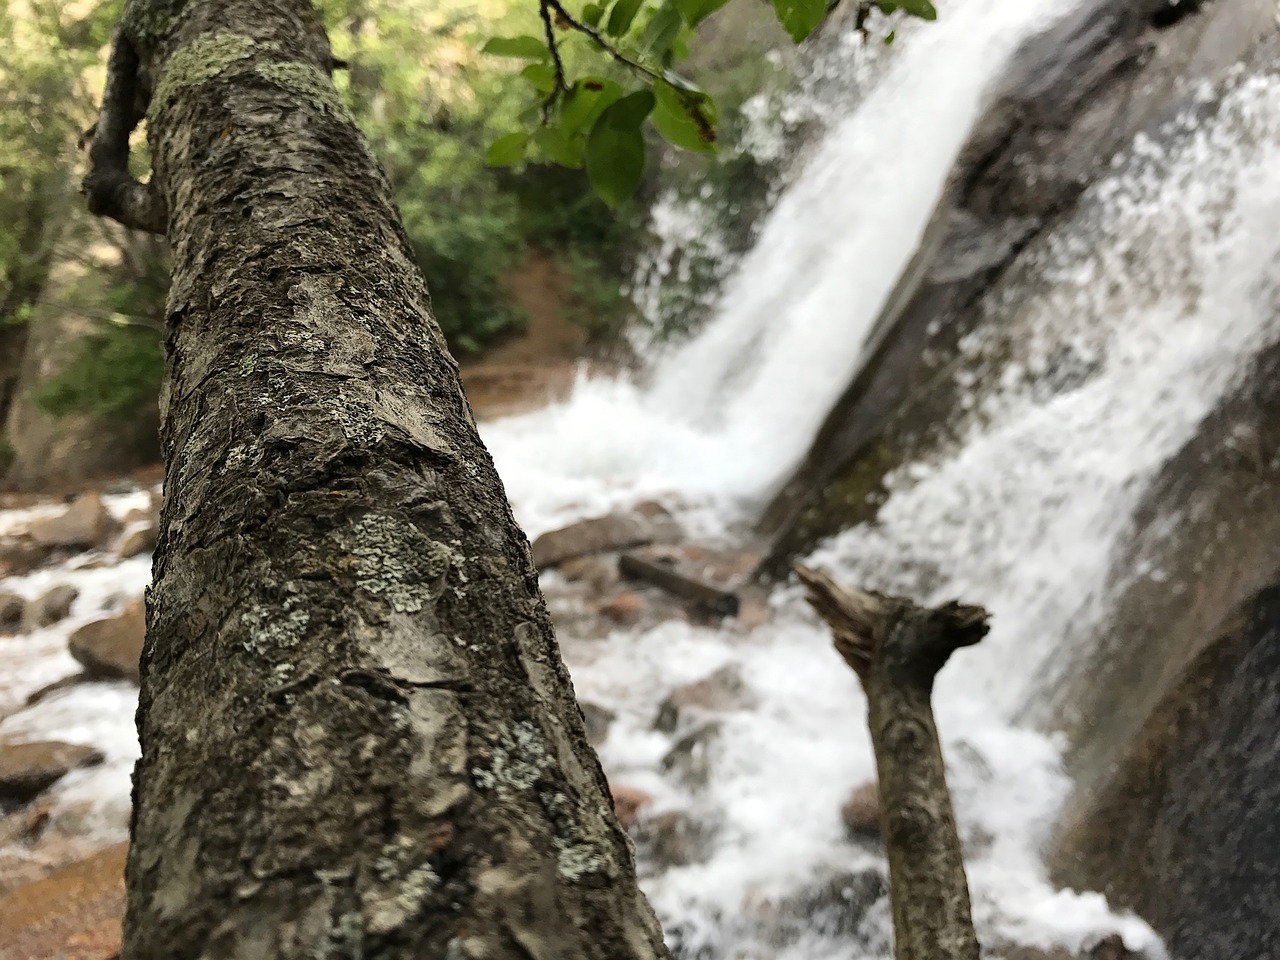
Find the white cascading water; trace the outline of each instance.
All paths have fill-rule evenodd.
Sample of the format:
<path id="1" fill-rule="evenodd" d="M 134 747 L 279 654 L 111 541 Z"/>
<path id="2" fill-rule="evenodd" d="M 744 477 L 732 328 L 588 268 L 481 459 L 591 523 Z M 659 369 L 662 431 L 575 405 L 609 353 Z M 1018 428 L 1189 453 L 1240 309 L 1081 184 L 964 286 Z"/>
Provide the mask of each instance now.
<path id="1" fill-rule="evenodd" d="M 715 316 L 694 339 L 659 359 L 645 388 L 618 379 L 581 383 L 571 401 L 484 431 L 530 536 L 575 517 L 647 495 L 713 503 L 711 524 L 765 494 L 803 454 L 824 417 L 857 368 L 864 342 L 901 271 L 915 251 L 952 167 L 992 84 L 1022 40 L 1077 4 L 1060 0 L 966 0 L 944 4 L 939 22 L 904 32 L 900 48 L 854 111 L 836 122 L 768 217 L 755 244 L 727 281 Z"/>
<path id="2" fill-rule="evenodd" d="M 1163 949 L 1140 919 L 1116 916 L 1099 895 L 1053 889 L 1038 853 L 1068 788 L 1057 739 L 1020 719 L 1056 650 L 1083 621 L 1104 616 L 1109 563 L 1147 482 L 1247 367 L 1249 357 L 1279 334 L 1280 84 L 1275 77 L 1238 77 L 1221 108 L 1133 151 L 1137 158 L 1091 190 L 1075 223 L 1024 252 L 1002 324 L 982 328 L 966 346 L 978 352 L 984 337 L 1005 337 L 1011 359 L 999 384 L 976 384 L 954 446 L 897 472 L 877 522 L 842 533 L 810 558 L 848 582 L 911 593 L 924 601 L 953 596 L 984 604 L 995 614 L 990 638 L 955 657 L 939 679 L 936 701 L 983 941 L 1078 948 L 1113 930 L 1158 959 Z M 859 107 L 833 126 L 763 226 L 757 247 L 730 276 L 717 311 L 699 337 L 655 361 L 650 381 L 584 380 L 564 403 L 481 427 L 530 536 L 576 518 L 656 496 L 671 504 L 694 531 L 723 538 L 796 462 L 853 371 L 871 324 L 916 243 L 987 91 L 1020 41 L 1063 11 L 1061 0 L 951 0 L 936 24 L 906 33 Z M 720 960 L 844 960 L 889 957 L 889 919 L 883 899 L 856 929 L 798 928 L 770 941 L 771 908 L 832 878 L 883 866 L 876 854 L 845 839 L 837 811 L 851 788 L 875 776 L 860 690 L 795 592 L 783 588 L 770 601 L 774 619 L 753 630 L 672 622 L 644 631 L 618 629 L 601 641 L 562 636 L 579 695 L 619 712 L 600 754 L 611 780 L 651 792 L 655 811 L 683 810 L 713 833 L 705 861 L 649 875 L 645 886 L 683 955 Z M 121 683 L 72 687 L 0 723 L 0 735 L 90 743 L 109 753 L 106 767 L 69 774 L 51 794 L 59 809 L 93 798 L 102 836 L 124 829 L 135 691 Z M 69 622 L 0 644 L 0 714 L 42 685 L 77 670 L 64 650 L 68 631 L 142 590 L 150 565 L 141 558 L 111 568 L 38 572 L 3 585 L 30 598 L 59 581 L 82 589 Z M 671 688 L 737 664 L 754 703 L 723 717 L 704 785 L 688 784 L 662 768 L 673 738 L 652 728 L 657 705 Z M 1087 360 L 1088 376 L 1047 396 L 1038 375 L 1064 347 Z M 0 529 L 27 521 L 30 513 L 0 514 Z M 111 503 L 119 516 L 135 503 L 127 498 Z"/>
<path id="3" fill-rule="evenodd" d="M 957 596 L 993 611 L 994 631 L 980 647 L 959 653 L 940 679 L 936 699 L 983 941 L 1082 949 L 1110 930 L 1157 958 L 1164 949 L 1141 919 L 1114 915 L 1100 895 L 1057 890 L 1048 882 L 1039 853 L 1070 786 L 1060 766 L 1061 742 L 1018 718 L 1025 717 L 1059 648 L 1105 614 L 1110 563 L 1146 485 L 1280 330 L 1280 84 L 1275 77 L 1234 77 L 1220 109 L 1189 113 L 1153 139 L 1141 138 L 1113 175 L 1090 190 L 1075 221 L 1022 254 L 1000 323 L 979 330 L 964 346 L 976 354 L 984 337 L 1005 340 L 1009 361 L 997 384 L 976 384 L 956 420 L 965 439 L 930 462 L 903 465 L 876 522 L 845 532 L 809 558 L 849 582 L 936 600 Z M 939 25 L 918 32 L 859 109 L 836 125 L 767 220 L 756 248 L 730 277 L 715 317 L 698 337 L 658 360 L 648 386 L 608 380 L 582 383 L 566 403 L 483 429 L 530 534 L 641 497 L 667 498 L 696 531 L 722 534 L 794 464 L 859 362 L 859 349 L 882 301 L 911 253 L 986 88 L 1020 38 L 1044 23 L 1054 5 L 1014 1 L 946 5 Z M 860 692 L 793 589 L 774 594 L 775 621 L 753 631 L 669 623 L 645 632 L 617 630 L 605 641 L 566 645 L 581 698 L 623 707 L 600 754 L 611 778 L 652 792 L 658 809 L 683 810 L 715 831 L 709 860 L 652 875 L 646 887 L 684 956 L 801 959 L 889 956 L 889 921 L 883 900 L 856 931 L 802 930 L 768 943 L 769 907 L 876 861 L 843 838 L 836 811 L 850 788 L 875 776 Z M 711 747 L 707 786 L 690 787 L 662 769 L 672 738 L 651 729 L 657 705 L 667 691 L 730 663 L 740 667 L 754 705 L 726 716 Z M 1043 374 L 1066 349 L 1088 370 L 1081 381 L 1046 392 Z"/>

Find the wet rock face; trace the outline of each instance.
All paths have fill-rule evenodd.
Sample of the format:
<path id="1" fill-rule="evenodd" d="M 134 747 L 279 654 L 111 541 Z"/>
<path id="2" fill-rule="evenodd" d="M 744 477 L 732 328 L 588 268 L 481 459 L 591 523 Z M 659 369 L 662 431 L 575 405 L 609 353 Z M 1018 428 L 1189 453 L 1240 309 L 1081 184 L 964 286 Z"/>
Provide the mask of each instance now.
<path id="1" fill-rule="evenodd" d="M 1217 0 L 1190 14 L 1170 18 L 1168 0 L 1095 0 L 1079 7 L 1026 45 L 952 168 L 949 188 L 927 230 L 915 261 L 908 267 L 870 335 L 862 367 L 828 415 L 805 458 L 764 513 L 760 527 L 775 543 L 761 566 L 769 576 L 786 576 L 789 560 L 827 536 L 876 516 L 884 475 L 948 424 L 957 402 L 938 373 L 956 357 L 961 338 L 984 323 L 983 302 L 998 300 L 1009 266 L 1023 249 L 1073 214 L 1084 191 L 1108 172 L 1113 158 L 1191 98 L 1199 81 L 1217 78 L 1242 58 L 1264 56 L 1275 33 L 1274 4 L 1267 0 Z M 1064 358 L 1060 387 L 1088 375 L 1088 358 Z"/>
<path id="2" fill-rule="evenodd" d="M 1280 729 L 1280 586 L 1279 582 L 1247 602 L 1222 634 L 1187 665 L 1178 684 L 1154 709 L 1112 776 L 1075 799 L 1051 862 L 1060 882 L 1104 891 L 1115 905 L 1136 910 L 1165 938 L 1172 956 L 1211 960 L 1272 956 L 1275 948 L 1276 896 L 1280 881 Z"/>

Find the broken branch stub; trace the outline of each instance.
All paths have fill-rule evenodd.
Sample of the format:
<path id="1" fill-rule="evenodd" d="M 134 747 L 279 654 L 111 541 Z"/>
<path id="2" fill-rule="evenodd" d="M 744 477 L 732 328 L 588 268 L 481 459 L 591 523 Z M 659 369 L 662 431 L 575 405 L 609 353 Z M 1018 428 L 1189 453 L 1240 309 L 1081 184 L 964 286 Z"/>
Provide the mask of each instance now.
<path id="1" fill-rule="evenodd" d="M 897 960 L 979 960 L 979 946 L 973 926 L 967 880 L 931 703 L 933 679 L 955 650 L 978 643 L 988 630 L 988 614 L 983 608 L 951 602 L 935 608 L 922 607 L 909 599 L 842 587 L 820 572 L 796 563 L 795 570 L 806 588 L 808 601 L 833 630 L 836 649 L 859 677 L 867 698 L 869 727 L 879 776 L 882 826 L 887 848 Z"/>

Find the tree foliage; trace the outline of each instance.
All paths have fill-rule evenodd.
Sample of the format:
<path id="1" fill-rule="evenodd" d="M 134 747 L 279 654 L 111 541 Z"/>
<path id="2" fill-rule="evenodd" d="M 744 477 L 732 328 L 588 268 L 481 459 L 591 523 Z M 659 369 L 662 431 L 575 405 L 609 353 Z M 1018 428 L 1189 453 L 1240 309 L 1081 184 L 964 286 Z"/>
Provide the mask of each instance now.
<path id="1" fill-rule="evenodd" d="M 697 153 L 714 153 L 719 139 L 719 113 L 714 98 L 677 69 L 697 40 L 699 25 L 727 5 L 728 0 L 615 0 L 601 4 L 592 0 L 572 11 L 559 0 L 539 0 L 540 33 L 492 37 L 481 48 L 487 54 L 526 62 L 518 74 L 527 86 L 526 105 L 519 118 L 528 128 L 504 133 L 489 146 L 488 161 L 495 165 L 515 165 L 527 160 L 585 169 L 593 189 L 613 207 L 636 191 L 645 173 L 645 122 L 673 147 Z M 772 0 L 778 21 L 796 44 L 807 40 L 841 0 Z M 855 23 L 863 30 L 871 13 L 936 19 L 932 0 L 859 0 Z"/>

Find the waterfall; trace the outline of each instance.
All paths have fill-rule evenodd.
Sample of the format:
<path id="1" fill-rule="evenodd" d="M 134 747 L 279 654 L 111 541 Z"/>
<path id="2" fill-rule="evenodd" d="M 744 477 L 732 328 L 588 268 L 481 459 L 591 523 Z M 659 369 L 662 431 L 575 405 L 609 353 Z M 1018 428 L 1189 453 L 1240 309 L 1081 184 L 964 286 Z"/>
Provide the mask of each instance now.
<path id="1" fill-rule="evenodd" d="M 484 430 L 531 536 L 587 509 L 604 510 L 628 498 L 677 494 L 683 499 L 711 498 L 720 514 L 764 496 L 801 457 L 820 423 L 855 371 L 872 325 L 920 241 L 958 153 L 1001 71 L 1023 39 L 1073 7 L 1058 0 L 967 0 L 944 5 L 939 21 L 911 31 L 857 108 L 836 122 L 762 225 L 758 241 L 728 279 L 714 314 L 697 336 L 657 360 L 646 387 L 615 381 L 584 381 L 567 402 Z"/>
<path id="2" fill-rule="evenodd" d="M 810 559 L 846 581 L 936 600 L 955 596 L 990 607 L 994 631 L 977 649 L 961 652 L 939 678 L 937 706 L 983 942 L 1083 948 L 1106 931 L 1121 931 L 1129 946 L 1162 958 L 1160 941 L 1139 918 L 1115 915 L 1099 894 L 1055 890 L 1039 855 L 1070 785 L 1061 767 L 1062 741 L 1029 720 L 1037 697 L 1083 633 L 1105 620 L 1113 565 L 1145 487 L 1280 329 L 1280 80 L 1241 71 L 1151 137 L 1140 138 L 1109 176 L 1088 190 L 1075 216 L 1022 252 L 953 369 L 966 394 L 948 434 L 960 438 L 895 471 L 879 517 L 824 544 Z M 1054 3 L 973 1 L 944 6 L 939 24 L 917 32 L 856 110 L 835 124 L 765 223 L 756 247 L 732 274 L 703 333 L 657 360 L 649 382 L 583 381 L 567 402 L 483 429 L 522 520 L 533 534 L 571 518 L 646 497 L 665 498 L 698 533 L 722 534 L 793 465 L 856 368 L 871 324 L 915 246 L 986 92 L 1020 39 L 1044 24 Z M 581 697 L 622 706 L 600 755 L 610 776 L 654 794 L 658 809 L 682 810 L 711 836 L 709 857 L 650 875 L 645 883 L 681 956 L 715 958 L 771 956 L 786 960 L 889 956 L 889 917 L 881 899 L 854 929 L 818 925 L 769 940 L 779 912 L 828 883 L 847 901 L 866 895 L 860 879 L 881 868 L 879 858 L 843 838 L 836 812 L 850 788 L 875 776 L 861 693 L 793 589 L 772 595 L 773 621 L 755 630 L 670 623 L 645 631 L 617 630 L 571 667 Z M 684 781 L 663 768 L 671 738 L 652 729 L 653 713 L 666 690 L 736 664 L 753 695 L 753 706 L 726 716 L 708 750 L 711 773 L 705 785 Z M 1002 356 L 997 378 L 980 382 L 966 358 Z"/>

